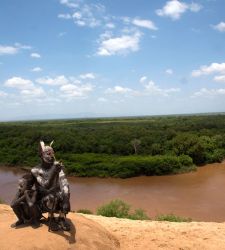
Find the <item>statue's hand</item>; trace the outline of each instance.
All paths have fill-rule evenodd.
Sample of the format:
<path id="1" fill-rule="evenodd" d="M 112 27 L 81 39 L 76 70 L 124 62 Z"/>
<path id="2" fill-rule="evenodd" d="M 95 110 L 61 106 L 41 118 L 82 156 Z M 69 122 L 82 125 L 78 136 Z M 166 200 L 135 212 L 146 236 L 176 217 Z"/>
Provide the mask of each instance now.
<path id="1" fill-rule="evenodd" d="M 63 206 L 63 213 L 67 214 L 70 210 L 70 207 L 68 203 L 64 203 Z"/>
<path id="2" fill-rule="evenodd" d="M 62 169 L 63 166 L 61 162 L 55 161 L 54 164 L 55 171 L 59 173 Z"/>
<path id="3" fill-rule="evenodd" d="M 29 201 L 28 203 L 29 207 L 32 207 L 33 206 L 33 202 Z"/>

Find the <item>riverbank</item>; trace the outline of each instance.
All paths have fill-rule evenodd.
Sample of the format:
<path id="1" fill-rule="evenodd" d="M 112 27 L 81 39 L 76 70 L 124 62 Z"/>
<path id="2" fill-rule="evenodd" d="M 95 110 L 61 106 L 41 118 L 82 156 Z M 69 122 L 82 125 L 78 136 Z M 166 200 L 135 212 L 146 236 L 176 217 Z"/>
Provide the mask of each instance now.
<path id="1" fill-rule="evenodd" d="M 166 222 L 146 221 L 134 221 L 126 219 L 110 218 L 99 216 L 69 213 L 68 218 L 72 224 L 72 230 L 70 233 L 66 232 L 49 233 L 46 224 L 36 230 L 31 227 L 23 227 L 17 230 L 10 228 L 10 224 L 14 222 L 16 218 L 9 206 L 5 205 L 0 205 L 0 242 L 1 250 L 9 250 L 13 249 L 24 250 L 38 249 L 48 250 L 53 249 L 57 250 L 66 249 L 74 249 L 79 250 L 90 249 L 107 250 L 111 249 L 134 250 L 152 249 L 150 250 L 163 249 L 171 250 L 178 249 L 197 249 L 214 250 L 216 249 L 225 250 L 225 223 L 209 223 L 201 222 L 179 223 Z"/>

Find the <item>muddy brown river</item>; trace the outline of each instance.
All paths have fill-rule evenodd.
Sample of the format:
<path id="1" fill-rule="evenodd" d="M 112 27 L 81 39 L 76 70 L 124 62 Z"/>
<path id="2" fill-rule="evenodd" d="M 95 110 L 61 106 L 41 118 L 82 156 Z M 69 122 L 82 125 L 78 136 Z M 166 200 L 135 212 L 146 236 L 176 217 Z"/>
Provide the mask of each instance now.
<path id="1" fill-rule="evenodd" d="M 164 214 L 173 213 L 181 216 L 190 217 L 194 220 L 201 221 L 216 221 L 220 222 L 225 221 L 225 162 L 219 164 L 210 164 L 206 166 L 198 168 L 196 172 L 178 175 L 168 176 L 138 177 L 127 179 L 115 179 L 109 178 L 105 179 L 97 178 L 87 178 L 69 177 L 71 193 L 71 204 L 73 210 L 84 208 L 89 209 L 95 212 L 97 207 L 114 199 L 119 198 L 130 204 L 134 208 L 143 208 L 151 218 L 158 214 Z M 14 168 L 0 167 L 0 196 L 6 203 L 10 203 L 16 191 L 18 178 L 24 173 Z"/>

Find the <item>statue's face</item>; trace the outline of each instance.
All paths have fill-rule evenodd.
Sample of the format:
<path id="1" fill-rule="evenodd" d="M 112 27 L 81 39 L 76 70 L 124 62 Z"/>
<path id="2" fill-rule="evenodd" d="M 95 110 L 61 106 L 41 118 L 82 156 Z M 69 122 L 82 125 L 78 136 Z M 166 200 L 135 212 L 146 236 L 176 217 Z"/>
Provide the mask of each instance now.
<path id="1" fill-rule="evenodd" d="M 22 179 L 19 179 L 18 186 L 18 190 L 23 193 L 25 191 L 27 183 L 26 180 Z"/>
<path id="2" fill-rule="evenodd" d="M 49 164 L 53 164 L 55 159 L 54 152 L 52 148 L 48 146 L 46 146 L 42 153 L 42 159 L 45 163 Z"/>

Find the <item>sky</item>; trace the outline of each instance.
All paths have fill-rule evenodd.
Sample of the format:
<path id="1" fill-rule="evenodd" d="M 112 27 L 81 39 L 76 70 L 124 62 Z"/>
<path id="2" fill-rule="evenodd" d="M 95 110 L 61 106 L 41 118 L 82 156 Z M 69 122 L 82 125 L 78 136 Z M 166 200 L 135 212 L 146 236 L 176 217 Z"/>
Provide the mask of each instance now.
<path id="1" fill-rule="evenodd" d="M 77 0 L 19 0 L 0 0 L 0 120 L 10 120 L 44 118 L 73 118 L 78 117 L 158 115 L 215 112 L 225 112 L 225 0 L 219 0 Z"/>

